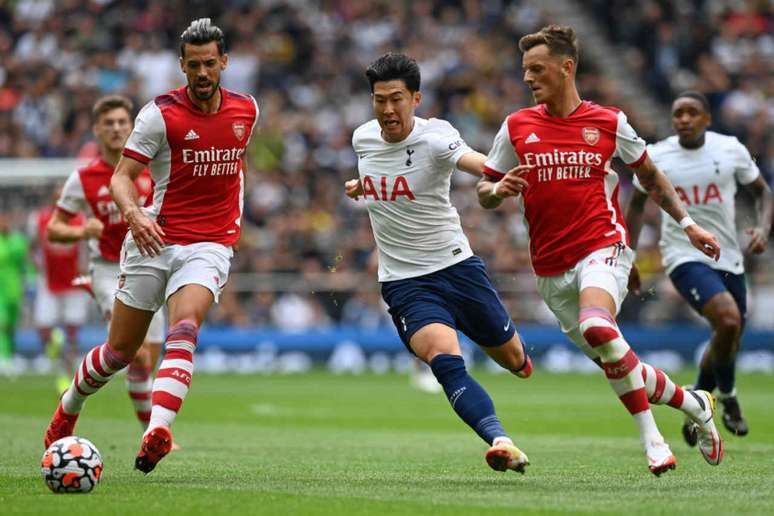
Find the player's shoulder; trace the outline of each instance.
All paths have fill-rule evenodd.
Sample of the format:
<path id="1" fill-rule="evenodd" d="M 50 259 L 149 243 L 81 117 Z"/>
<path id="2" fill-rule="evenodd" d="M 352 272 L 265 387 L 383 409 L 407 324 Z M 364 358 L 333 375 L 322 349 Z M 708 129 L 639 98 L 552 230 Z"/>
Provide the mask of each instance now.
<path id="1" fill-rule="evenodd" d="M 238 92 L 221 87 L 221 91 L 227 102 L 232 102 L 240 106 L 256 113 L 257 115 L 258 108 L 256 99 L 250 94 Z"/>
<path id="2" fill-rule="evenodd" d="M 92 159 L 87 163 L 76 170 L 74 173 L 80 175 L 85 175 L 101 173 L 108 172 L 112 174 L 113 168 L 104 161 L 101 157 L 97 156 Z"/>
<path id="3" fill-rule="evenodd" d="M 153 105 L 160 109 L 162 109 L 177 106 L 183 106 L 184 104 L 185 87 L 181 87 L 169 91 L 163 94 L 157 96 L 143 108 L 143 110 Z"/>
<path id="4" fill-rule="evenodd" d="M 709 149 L 716 150 L 736 150 L 745 148 L 736 136 L 723 134 L 712 131 L 705 131 L 705 144 Z"/>
<path id="5" fill-rule="evenodd" d="M 512 112 L 506 116 L 506 122 L 521 122 L 544 117 L 544 109 L 542 103 L 534 106 L 525 107 Z"/>
<path id="6" fill-rule="evenodd" d="M 673 135 L 648 145 L 647 148 L 649 155 L 653 158 L 668 155 L 672 153 L 676 153 L 681 151 L 681 147 L 679 143 L 677 135 Z"/>
<path id="7" fill-rule="evenodd" d="M 373 145 L 379 143 L 381 139 L 381 128 L 376 119 L 372 119 L 358 126 L 353 132 L 352 140 L 353 146 L 364 145 L 369 144 Z"/>

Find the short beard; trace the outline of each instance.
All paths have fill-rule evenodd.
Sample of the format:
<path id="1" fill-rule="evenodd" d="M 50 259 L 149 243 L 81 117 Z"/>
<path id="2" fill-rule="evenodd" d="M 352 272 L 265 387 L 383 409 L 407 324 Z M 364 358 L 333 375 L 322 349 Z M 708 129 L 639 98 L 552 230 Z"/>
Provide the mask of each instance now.
<path id="1" fill-rule="evenodd" d="M 209 100 L 213 97 L 215 93 L 219 88 L 219 83 L 212 83 L 212 88 L 209 94 L 204 95 L 200 94 L 194 85 L 190 86 L 193 93 L 196 98 L 203 101 Z"/>

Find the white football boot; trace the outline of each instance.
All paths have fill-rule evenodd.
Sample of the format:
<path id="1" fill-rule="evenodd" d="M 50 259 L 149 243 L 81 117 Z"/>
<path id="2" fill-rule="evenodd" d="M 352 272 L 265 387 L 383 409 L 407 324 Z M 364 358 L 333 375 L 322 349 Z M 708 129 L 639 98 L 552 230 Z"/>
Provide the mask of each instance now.
<path id="1" fill-rule="evenodd" d="M 530 463 L 527 455 L 514 445 L 512 441 L 506 437 L 499 437 L 494 440 L 493 444 L 486 453 L 485 458 L 489 466 L 496 471 L 505 471 L 509 469 L 523 474 Z"/>

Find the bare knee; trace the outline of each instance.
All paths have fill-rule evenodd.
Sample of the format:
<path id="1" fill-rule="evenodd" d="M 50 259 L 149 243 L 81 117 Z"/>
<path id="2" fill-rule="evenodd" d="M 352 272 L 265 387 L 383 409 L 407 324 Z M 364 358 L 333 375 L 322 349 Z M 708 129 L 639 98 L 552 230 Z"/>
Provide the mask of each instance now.
<path id="1" fill-rule="evenodd" d="M 715 331 L 722 335 L 730 337 L 734 337 L 741 332 L 741 316 L 735 306 L 734 308 L 725 309 L 719 312 L 716 317 L 714 327 Z"/>
<path id="2" fill-rule="evenodd" d="M 448 326 L 440 323 L 432 323 L 421 328 L 412 336 L 409 343 L 412 350 L 416 356 L 428 364 L 437 356 L 442 354 L 461 355 L 461 352 L 457 337 L 456 331 Z"/>
<path id="3" fill-rule="evenodd" d="M 507 370 L 514 371 L 521 369 L 525 363 L 526 356 L 523 344 L 518 333 L 515 333 L 511 339 L 502 345 L 494 347 L 482 347 L 486 354 L 502 367 Z"/>

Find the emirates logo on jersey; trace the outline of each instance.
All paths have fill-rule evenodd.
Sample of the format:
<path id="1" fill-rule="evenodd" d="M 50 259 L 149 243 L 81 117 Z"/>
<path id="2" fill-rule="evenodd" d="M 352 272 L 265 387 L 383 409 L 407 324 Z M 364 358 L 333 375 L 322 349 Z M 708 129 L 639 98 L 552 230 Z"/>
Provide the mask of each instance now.
<path id="1" fill-rule="evenodd" d="M 234 122 L 232 125 L 232 129 L 236 138 L 240 141 L 242 141 L 246 133 L 246 128 L 244 122 Z"/>
<path id="2" fill-rule="evenodd" d="M 587 127 L 582 129 L 582 135 L 585 141 L 590 145 L 595 145 L 599 141 L 600 137 L 600 133 L 598 128 Z"/>

